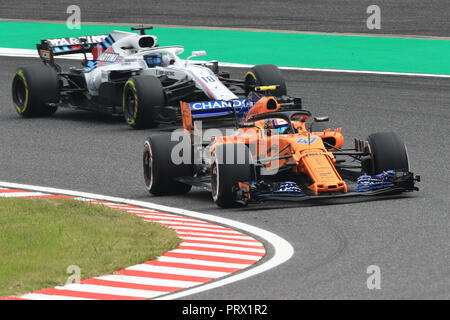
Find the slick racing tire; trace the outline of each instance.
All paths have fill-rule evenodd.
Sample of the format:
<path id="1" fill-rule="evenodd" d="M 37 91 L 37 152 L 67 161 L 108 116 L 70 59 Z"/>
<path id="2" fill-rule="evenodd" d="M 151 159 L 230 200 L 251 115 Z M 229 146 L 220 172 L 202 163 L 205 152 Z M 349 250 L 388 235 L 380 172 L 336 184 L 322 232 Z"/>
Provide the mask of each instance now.
<path id="1" fill-rule="evenodd" d="M 175 164 L 172 160 L 172 149 L 180 142 L 176 141 L 171 141 L 171 134 L 163 134 L 165 135 L 150 136 L 146 141 L 144 145 L 143 162 L 144 176 L 144 180 L 148 190 L 151 194 L 158 195 L 168 195 L 183 194 L 189 192 L 193 186 L 175 180 L 176 178 L 185 177 L 193 177 L 194 166 L 190 160 L 188 163 Z M 182 148 L 178 154 L 183 160 L 183 150 Z"/>
<path id="2" fill-rule="evenodd" d="M 366 164 L 366 171 L 370 174 L 375 175 L 387 170 L 395 170 L 409 172 L 409 165 L 407 149 L 403 139 L 394 132 L 382 132 L 369 135 L 367 141 L 369 146 L 371 157 L 368 164 Z"/>
<path id="3" fill-rule="evenodd" d="M 249 92 L 253 86 L 258 86 L 279 85 L 280 87 L 274 91 L 269 92 L 271 95 L 279 97 L 287 94 L 286 84 L 284 78 L 281 72 L 278 67 L 272 64 L 264 64 L 262 65 L 257 65 L 253 67 L 249 70 L 245 76 L 246 91 Z"/>
<path id="4" fill-rule="evenodd" d="M 249 148 L 243 144 L 225 144 L 216 146 L 213 155 L 213 161 L 211 169 L 211 187 L 212 197 L 217 206 L 224 208 L 228 208 L 241 206 L 246 204 L 237 201 L 237 188 L 239 182 L 249 182 L 253 180 L 255 176 L 253 162 Z"/>
<path id="5" fill-rule="evenodd" d="M 158 117 L 157 108 L 165 105 L 166 100 L 162 84 L 157 77 L 145 75 L 140 75 L 130 78 L 125 84 L 123 94 L 123 112 L 126 123 L 136 129 L 153 128 L 159 124 L 155 121 Z"/>
<path id="6" fill-rule="evenodd" d="M 42 64 L 37 64 L 19 68 L 13 76 L 12 85 L 12 97 L 14 106 L 19 115 L 26 117 L 32 117 L 47 116 L 56 112 L 57 108 L 56 103 L 59 102 L 60 98 L 59 92 L 60 84 L 57 72 L 49 66 Z"/>

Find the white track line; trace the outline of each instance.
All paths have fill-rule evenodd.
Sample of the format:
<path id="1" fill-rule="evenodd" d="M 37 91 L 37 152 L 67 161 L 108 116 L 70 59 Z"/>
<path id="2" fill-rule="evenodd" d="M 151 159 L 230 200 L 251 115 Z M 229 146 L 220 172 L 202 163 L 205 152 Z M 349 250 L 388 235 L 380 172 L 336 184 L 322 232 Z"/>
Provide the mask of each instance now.
<path id="1" fill-rule="evenodd" d="M 0 182 L 1 187 L 26 190 L 31 190 L 31 192 L 38 192 L 55 194 L 59 194 L 88 199 L 93 199 L 110 202 L 121 203 L 164 212 L 168 212 L 230 227 L 255 236 L 264 241 L 272 247 L 273 255 L 265 261 L 251 268 L 246 269 L 238 273 L 230 274 L 226 272 L 210 271 L 167 267 L 142 264 L 134 266 L 134 270 L 151 272 L 174 273 L 187 272 L 192 276 L 194 275 L 204 277 L 206 273 L 213 278 L 221 278 L 217 280 L 209 282 L 205 284 L 168 294 L 155 299 L 173 299 L 187 296 L 215 288 L 241 280 L 267 271 L 278 266 L 291 258 L 294 252 L 293 247 L 285 240 L 277 235 L 270 232 L 248 224 L 229 219 L 177 208 L 169 207 L 147 202 L 114 197 L 62 189 L 43 187 L 4 182 Z M 228 237 L 228 239 L 212 234 L 210 240 L 211 242 L 220 243 L 251 245 L 256 245 L 260 243 L 248 236 L 247 239 L 236 237 Z M 200 265 L 212 266 L 215 261 L 210 261 L 191 259 L 186 259 L 188 263 Z M 185 232 L 186 239 L 202 241 L 208 239 L 205 233 L 201 233 L 200 236 L 193 236 Z M 162 256 L 160 261 L 185 261 L 182 259 Z M 237 264 L 228 264 L 230 267 Z M 244 267 L 240 264 L 238 268 Z M 220 266 L 225 266 L 222 262 Z"/>
<path id="2" fill-rule="evenodd" d="M 84 298 L 74 297 L 59 295 L 52 295 L 36 293 L 32 293 L 21 296 L 21 298 L 31 300 L 94 300 L 92 299 Z"/>
<path id="3" fill-rule="evenodd" d="M 192 231 L 193 233 L 201 231 L 214 233 L 214 234 L 218 233 L 219 234 L 224 234 L 232 236 L 238 235 L 239 236 L 243 235 L 242 233 L 232 230 L 225 230 L 213 228 L 202 228 L 186 226 L 168 226 L 168 228 L 176 229 L 177 231 L 184 232 L 190 232 Z"/>
<path id="4" fill-rule="evenodd" d="M 212 271 L 199 270 L 183 268 L 171 267 L 161 266 L 157 266 L 145 264 L 139 264 L 126 268 L 125 270 L 139 271 L 159 273 L 163 274 L 174 275 L 179 276 L 177 275 L 196 277 L 212 278 L 216 278 L 224 276 L 229 274 L 228 272 Z M 176 261 L 181 261 L 184 259 L 178 259 Z M 211 266 L 211 263 L 206 265 Z M 159 261 L 165 261 L 163 260 L 158 260 Z M 223 266 L 222 264 L 219 266 Z"/>
<path id="5" fill-rule="evenodd" d="M 283 70 L 304 71 L 326 72 L 341 73 L 363 74 L 386 75 L 400 76 L 421 77 L 446 78 L 450 78 L 450 75 L 440 74 L 414 73 L 398 72 L 380 71 L 358 70 L 341 69 L 323 68 L 292 67 L 282 66 L 278 67 Z M 36 50 L 28 49 L 24 49 L 4 48 L 0 47 L 0 56 L 23 57 L 28 58 L 35 57 L 39 57 Z M 219 62 L 219 65 L 223 67 L 246 68 L 252 67 L 255 65 L 241 64 L 237 63 Z M 56 56 L 56 58 L 60 58 L 78 60 L 83 60 L 84 56 L 80 54 L 76 54 L 72 55 Z M 195 61 L 199 63 L 204 63 L 209 61 L 199 61 Z"/>
<path id="6" fill-rule="evenodd" d="M 257 241 L 249 237 L 247 237 L 241 234 L 242 235 L 226 234 L 227 235 L 210 232 L 212 233 L 194 232 L 188 232 L 185 230 L 176 230 L 179 237 L 183 239 L 184 239 L 184 236 L 197 236 L 212 237 L 216 237 L 221 239 L 232 240 L 247 240 L 248 242 Z"/>
<path id="7" fill-rule="evenodd" d="M 99 279 L 104 280 L 122 282 L 127 283 L 131 283 L 149 285 L 159 286 L 176 287 L 185 288 L 195 286 L 200 284 L 198 282 L 186 281 L 176 280 L 164 279 L 150 278 L 133 276 L 121 275 L 107 275 L 105 276 L 96 277 L 95 279 Z"/>
<path id="8" fill-rule="evenodd" d="M 82 292 L 101 294 L 106 294 L 122 296 L 126 296 L 140 298 L 150 298 L 158 296 L 163 294 L 166 292 L 135 289 L 122 288 L 114 287 L 97 285 L 74 283 L 76 284 L 71 284 L 59 287 L 55 287 L 55 289 L 60 290 L 66 290 Z"/>
<path id="9" fill-rule="evenodd" d="M 242 251 L 260 253 L 265 253 L 265 249 L 251 248 L 239 248 L 235 246 L 225 245 L 214 244 L 192 243 L 182 242 L 179 247 L 180 249 L 188 246 L 191 247 L 198 247 L 216 249 L 227 249 L 231 250 Z"/>
<path id="10" fill-rule="evenodd" d="M 175 253 L 198 255 L 203 256 L 201 255 L 212 257 L 222 257 L 239 259 L 248 260 L 254 260 L 255 262 L 259 260 L 259 258 L 258 257 L 253 255 L 237 254 L 232 253 L 216 252 L 198 250 L 186 249 L 178 249 L 178 248 L 170 251 L 171 253 Z"/>
<path id="11" fill-rule="evenodd" d="M 223 262 L 219 262 L 204 260 L 193 259 L 187 258 L 174 257 L 166 256 L 162 256 L 157 259 L 157 260 L 162 262 L 166 262 L 179 263 L 204 266 L 213 267 L 219 267 L 237 269 L 243 269 L 248 267 L 252 264 L 235 263 Z M 229 273 L 227 272 L 223 272 L 227 274 Z M 185 268 L 188 269 L 190 268 Z"/>
<path id="12" fill-rule="evenodd" d="M 194 222 L 190 220 L 181 220 L 183 219 L 177 220 L 172 219 L 166 220 L 162 220 L 159 218 L 151 218 L 147 215 L 142 215 L 143 218 L 147 218 L 145 220 L 152 222 L 156 222 L 161 224 L 174 226 L 175 227 L 176 225 L 183 226 L 201 227 L 206 228 L 204 227 L 221 230 L 219 229 L 224 229 L 224 227 L 211 224 L 204 222 Z"/>
<path id="13" fill-rule="evenodd" d="M 0 193 L 0 197 L 8 198 L 25 197 L 36 197 L 46 195 L 46 194 L 38 192 L 12 192 L 10 193 Z"/>
<path id="14" fill-rule="evenodd" d="M 192 243 L 194 243 L 200 241 L 206 241 L 214 243 L 221 243 L 233 245 L 234 244 L 249 246 L 259 246 L 264 247 L 257 242 L 251 241 L 243 241 L 227 239 L 209 238 L 205 236 L 206 237 L 187 236 L 183 236 L 182 239 L 187 242 Z"/>
<path id="15" fill-rule="evenodd" d="M 220 262 L 198 259 L 194 259 L 182 257 L 161 256 L 156 260 L 162 262 L 167 262 L 187 264 L 200 266 L 215 267 L 219 267 L 237 269 L 243 269 L 249 267 L 252 263 L 244 263 Z M 197 270 L 193 267 L 190 269 L 187 267 L 185 268 L 191 270 Z M 199 272 L 198 276 L 202 276 Z M 229 273 L 228 271 L 223 273 Z"/>

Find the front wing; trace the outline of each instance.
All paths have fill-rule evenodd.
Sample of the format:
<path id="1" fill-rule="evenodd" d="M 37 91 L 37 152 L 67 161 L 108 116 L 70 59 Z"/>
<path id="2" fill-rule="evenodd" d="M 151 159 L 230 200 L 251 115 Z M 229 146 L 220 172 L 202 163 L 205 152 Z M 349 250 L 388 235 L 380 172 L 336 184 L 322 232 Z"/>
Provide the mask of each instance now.
<path id="1" fill-rule="evenodd" d="M 237 189 L 237 201 L 246 203 L 251 202 L 259 202 L 269 200 L 291 200 L 296 201 L 319 200 L 358 197 L 393 195 L 405 192 L 410 192 L 419 190 L 415 185 L 415 181 L 420 181 L 420 176 L 416 176 L 411 172 L 395 172 L 394 178 L 389 182 L 370 189 L 358 191 L 351 191 L 344 193 L 324 193 L 317 195 L 312 194 L 309 190 L 302 192 L 295 190 L 292 192 L 280 192 L 277 190 L 268 190 L 267 186 L 261 187 L 259 184 L 247 184 L 248 187 L 242 187 Z"/>
<path id="2" fill-rule="evenodd" d="M 420 180 L 420 176 L 416 176 L 410 172 L 395 172 L 395 178 L 389 183 L 385 183 L 377 188 L 361 191 L 351 191 L 344 193 L 332 193 L 315 195 L 306 191 L 299 191 L 294 189 L 290 192 L 277 192 L 276 188 L 271 190 L 267 189 L 267 185 L 263 186 L 253 182 L 242 183 L 239 185 L 246 185 L 250 188 L 236 186 L 236 200 L 244 204 L 261 202 L 270 200 L 293 201 L 308 201 L 358 197 L 385 196 L 390 195 L 394 195 L 406 192 L 418 191 L 419 189 L 415 186 L 415 182 Z M 177 181 L 198 187 L 208 191 L 211 191 L 211 177 L 208 175 L 198 177 L 179 177 Z"/>

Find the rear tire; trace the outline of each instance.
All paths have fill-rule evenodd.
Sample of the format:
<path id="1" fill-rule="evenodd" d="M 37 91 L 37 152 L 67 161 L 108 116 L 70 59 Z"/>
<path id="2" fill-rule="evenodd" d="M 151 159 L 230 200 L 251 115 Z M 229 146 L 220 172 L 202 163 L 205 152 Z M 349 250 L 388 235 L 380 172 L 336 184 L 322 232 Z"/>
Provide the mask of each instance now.
<path id="1" fill-rule="evenodd" d="M 367 140 L 370 148 L 371 158 L 368 165 L 366 165 L 366 171 L 372 175 L 381 173 L 387 170 L 396 170 L 408 172 L 409 170 L 409 164 L 406 146 L 402 138 L 394 132 L 384 132 L 378 133 L 370 134 Z"/>
<path id="2" fill-rule="evenodd" d="M 140 75 L 130 78 L 125 84 L 123 92 L 123 112 L 126 123 L 136 129 L 151 128 L 157 127 L 158 123 L 155 121 L 158 117 L 157 111 L 155 107 L 166 105 L 166 100 L 163 87 L 159 79 L 153 76 L 144 75 Z"/>
<path id="3" fill-rule="evenodd" d="M 32 117 L 47 116 L 56 112 L 58 106 L 50 105 L 48 103 L 55 103 L 59 102 L 60 98 L 59 92 L 60 88 L 59 80 L 57 72 L 49 66 L 42 64 L 37 64 L 19 68 L 13 76 L 12 85 L 12 95 L 14 107 L 20 116 L 27 117 Z"/>
<path id="4" fill-rule="evenodd" d="M 176 141 L 171 141 L 169 133 L 164 135 L 152 136 L 147 139 L 144 146 L 143 162 L 144 176 L 144 180 L 148 190 L 151 194 L 158 195 L 166 195 L 183 194 L 189 192 L 193 186 L 174 180 L 177 178 L 187 176 L 192 177 L 194 168 L 192 161 L 189 163 L 174 164 L 171 158 L 172 149 L 180 142 Z"/>
<path id="5" fill-rule="evenodd" d="M 213 157 L 214 161 L 211 170 L 211 189 L 213 200 L 219 207 L 228 208 L 242 206 L 243 204 L 236 201 L 237 194 L 235 188 L 239 182 L 249 182 L 253 180 L 254 174 L 254 169 L 251 154 L 248 147 L 242 144 L 225 144 L 216 146 Z M 230 163 L 226 162 L 227 157 L 227 152 L 233 152 L 232 161 L 234 162 Z M 243 163 L 238 163 L 237 159 L 242 160 Z"/>
<path id="6" fill-rule="evenodd" d="M 272 64 L 264 64 L 262 65 L 257 65 L 251 68 L 247 73 L 245 77 L 245 81 L 247 89 L 247 91 L 250 91 L 250 86 L 259 86 L 278 85 L 280 86 L 276 91 L 271 91 L 271 95 L 279 97 L 287 94 L 286 84 L 284 78 L 281 72 L 278 67 Z"/>

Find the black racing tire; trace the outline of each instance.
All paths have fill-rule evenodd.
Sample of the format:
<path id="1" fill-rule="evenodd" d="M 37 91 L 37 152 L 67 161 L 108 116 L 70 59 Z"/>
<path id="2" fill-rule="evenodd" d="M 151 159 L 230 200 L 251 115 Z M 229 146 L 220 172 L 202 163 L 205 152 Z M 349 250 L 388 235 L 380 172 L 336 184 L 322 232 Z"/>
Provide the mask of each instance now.
<path id="1" fill-rule="evenodd" d="M 211 189 L 213 201 L 220 207 L 225 208 L 229 208 L 243 206 L 244 204 L 236 201 L 236 189 L 238 182 L 249 182 L 254 180 L 255 172 L 251 154 L 248 146 L 241 144 L 225 144 L 216 146 L 213 155 L 213 161 L 211 169 Z M 232 152 L 232 156 L 228 156 L 229 161 L 232 159 L 231 163 L 226 162 L 228 152 Z"/>
<path id="2" fill-rule="evenodd" d="M 60 101 L 60 84 L 57 72 L 52 68 L 43 64 L 37 64 L 18 68 L 13 77 L 12 84 L 12 97 L 14 106 L 18 114 L 24 117 L 31 117 L 48 116 L 54 114 L 57 109 L 56 103 Z"/>
<path id="3" fill-rule="evenodd" d="M 183 177 L 193 177 L 194 167 L 193 162 L 187 163 L 176 164 L 172 161 L 171 156 L 173 148 L 180 142 L 171 140 L 170 134 L 164 134 L 162 135 L 152 136 L 147 139 L 144 145 L 143 161 L 144 177 L 144 181 L 150 193 L 156 195 L 168 195 L 183 194 L 189 192 L 193 186 L 175 180 L 176 178 Z M 183 148 L 180 154 L 182 156 Z"/>
<path id="4" fill-rule="evenodd" d="M 274 91 L 271 91 L 271 95 L 279 97 L 287 94 L 287 89 L 284 77 L 278 67 L 272 64 L 265 64 L 261 65 L 257 65 L 253 67 L 249 70 L 245 76 L 245 83 L 248 92 L 252 86 L 258 86 L 279 85 L 280 87 Z"/>
<path id="5" fill-rule="evenodd" d="M 366 169 L 369 174 L 378 174 L 388 170 L 409 171 L 409 163 L 407 149 L 403 140 L 399 135 L 394 132 L 383 132 L 379 133 L 370 134 L 367 139 L 370 150 L 371 157 L 370 162 Z"/>
<path id="6" fill-rule="evenodd" d="M 154 128 L 158 126 L 158 122 L 155 121 L 158 117 L 157 111 L 155 107 L 164 106 L 166 105 L 166 99 L 163 87 L 160 81 L 157 77 L 145 75 L 139 75 L 131 78 L 125 83 L 123 91 L 123 113 L 127 124 L 137 129 Z"/>

